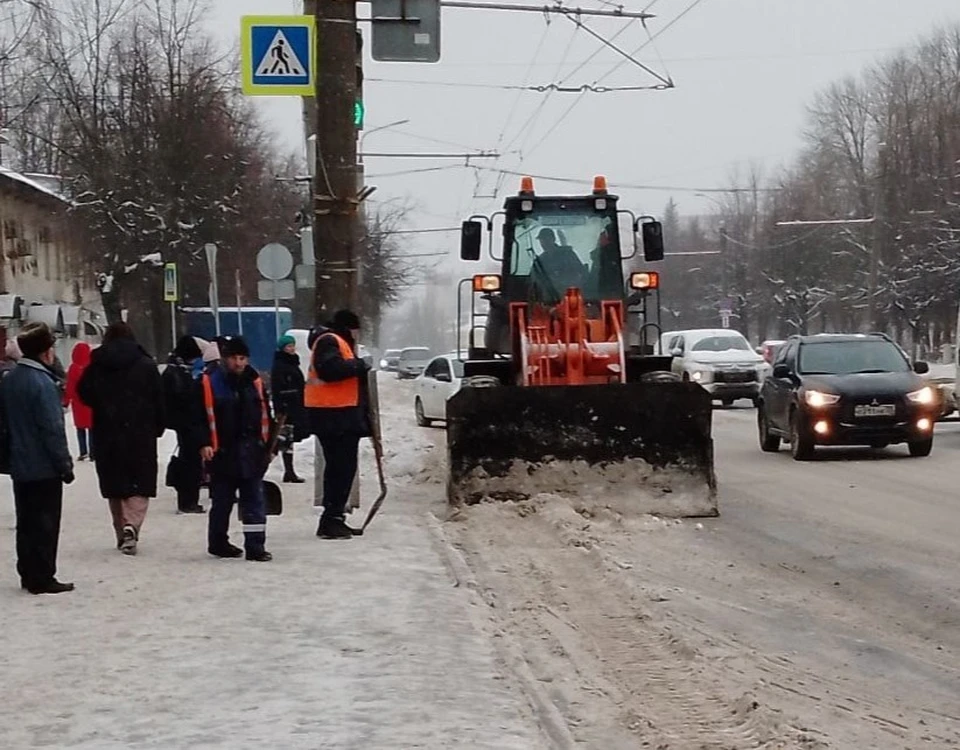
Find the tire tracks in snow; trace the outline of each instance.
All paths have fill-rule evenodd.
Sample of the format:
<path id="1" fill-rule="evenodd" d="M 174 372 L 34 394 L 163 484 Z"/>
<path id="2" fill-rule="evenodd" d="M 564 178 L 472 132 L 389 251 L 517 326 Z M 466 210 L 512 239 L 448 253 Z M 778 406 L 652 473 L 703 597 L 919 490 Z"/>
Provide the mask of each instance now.
<path id="1" fill-rule="evenodd" d="M 467 559 L 476 571 L 488 605 L 497 612 L 497 621 L 505 636 L 520 644 L 531 670 L 543 684 L 548 684 L 553 702 L 564 715 L 576 740 L 592 747 L 655 747 L 664 750 L 724 750 L 818 748 L 826 745 L 811 732 L 796 728 L 725 675 L 723 664 L 712 663 L 667 628 L 653 621 L 636 596 L 609 570 L 593 544 L 558 534 L 557 528 L 536 516 L 521 518 L 507 507 L 482 506 L 470 509 L 463 524 L 451 524 Z"/>

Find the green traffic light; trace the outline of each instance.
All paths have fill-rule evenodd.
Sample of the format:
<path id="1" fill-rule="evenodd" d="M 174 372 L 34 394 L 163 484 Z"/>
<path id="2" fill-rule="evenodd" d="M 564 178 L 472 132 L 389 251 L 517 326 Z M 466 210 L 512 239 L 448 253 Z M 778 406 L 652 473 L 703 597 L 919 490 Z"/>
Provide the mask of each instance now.
<path id="1" fill-rule="evenodd" d="M 355 103 L 354 112 L 354 123 L 356 128 L 363 129 L 364 119 L 364 106 L 362 100 L 358 99 Z"/>

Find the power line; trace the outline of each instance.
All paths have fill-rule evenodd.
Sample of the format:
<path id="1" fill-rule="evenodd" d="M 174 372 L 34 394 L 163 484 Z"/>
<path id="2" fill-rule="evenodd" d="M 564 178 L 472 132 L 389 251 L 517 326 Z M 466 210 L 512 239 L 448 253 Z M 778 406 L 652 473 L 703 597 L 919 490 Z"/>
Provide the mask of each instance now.
<path id="1" fill-rule="evenodd" d="M 710 188 L 687 186 L 646 185 L 617 182 L 613 187 L 621 189 L 670 192 L 691 193 L 701 192 L 722 194 L 779 192 L 782 188 Z M 553 182 L 575 184 L 592 184 L 592 178 L 551 176 L 516 170 L 498 169 L 477 165 L 472 168 L 487 171 L 498 171 L 506 175 L 521 177 L 528 176 L 538 180 Z"/>

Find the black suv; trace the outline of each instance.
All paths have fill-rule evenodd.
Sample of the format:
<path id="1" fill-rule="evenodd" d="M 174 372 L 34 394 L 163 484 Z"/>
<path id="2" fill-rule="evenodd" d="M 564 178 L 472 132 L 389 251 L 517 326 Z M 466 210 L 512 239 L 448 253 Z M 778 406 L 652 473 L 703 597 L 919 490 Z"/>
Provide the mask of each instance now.
<path id="1" fill-rule="evenodd" d="M 907 443 L 911 456 L 928 456 L 932 449 L 934 424 L 941 410 L 939 391 L 922 378 L 930 369 L 924 361 L 911 364 L 901 349 L 884 334 L 828 334 L 809 336 L 793 336 L 781 347 L 774 361 L 772 372 L 763 383 L 758 406 L 758 423 L 760 446 L 763 451 L 776 452 L 782 439 L 790 443 L 792 456 L 798 461 L 812 458 L 817 445 L 865 445 L 881 448 L 893 443 Z"/>

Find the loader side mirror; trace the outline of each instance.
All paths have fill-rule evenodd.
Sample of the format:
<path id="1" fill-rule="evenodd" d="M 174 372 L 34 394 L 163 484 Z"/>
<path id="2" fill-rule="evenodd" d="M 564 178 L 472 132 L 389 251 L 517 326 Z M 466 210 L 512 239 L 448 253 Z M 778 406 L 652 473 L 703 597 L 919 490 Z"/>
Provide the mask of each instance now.
<path id="1" fill-rule="evenodd" d="M 649 221 L 641 224 L 641 231 L 645 262 L 663 261 L 664 257 L 664 246 L 662 230 L 662 224 L 657 221 Z"/>
<path id="2" fill-rule="evenodd" d="M 461 237 L 460 256 L 463 261 L 479 261 L 482 253 L 482 236 L 483 226 L 481 222 L 475 221 L 463 221 L 461 229 Z"/>

